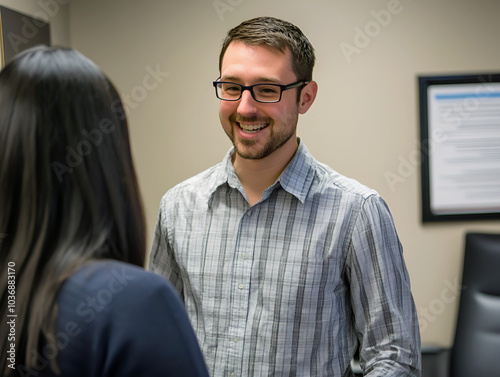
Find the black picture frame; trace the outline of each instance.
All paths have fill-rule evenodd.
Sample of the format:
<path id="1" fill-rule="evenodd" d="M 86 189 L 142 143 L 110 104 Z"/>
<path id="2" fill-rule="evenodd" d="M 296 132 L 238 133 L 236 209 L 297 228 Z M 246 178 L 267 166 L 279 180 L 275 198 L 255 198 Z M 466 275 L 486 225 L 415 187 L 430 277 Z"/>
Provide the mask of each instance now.
<path id="1" fill-rule="evenodd" d="M 51 44 L 50 24 L 44 20 L 38 19 L 2 6 L 0 6 L 0 69 L 4 67 L 17 53 L 40 44 L 50 46 Z"/>
<path id="2" fill-rule="evenodd" d="M 500 128 L 500 106 L 496 107 L 496 100 L 500 105 L 500 73 L 486 73 L 482 74 L 474 74 L 418 76 L 420 120 L 421 187 L 422 223 L 449 221 L 500 220 L 500 184 L 498 186 L 498 198 L 495 193 L 496 176 L 495 166 L 491 171 L 493 183 L 488 182 L 486 170 L 472 169 L 473 164 L 480 164 L 482 158 L 487 166 L 492 162 L 485 157 L 470 157 L 475 148 L 475 153 L 494 156 L 492 161 L 496 165 L 496 157 L 500 162 L 500 139 L 498 139 L 498 149 L 494 144 Z M 470 170 L 470 176 L 455 175 L 455 169 Z M 454 200 L 459 200 L 460 195 L 464 195 L 468 198 L 456 204 L 449 204 Z M 442 118 L 443 130 L 438 127 L 437 114 Z M 478 139 L 465 137 L 469 135 L 482 134 Z M 482 114 L 483 109 L 492 109 L 491 121 L 489 112 Z M 490 127 L 492 137 L 488 144 L 488 127 Z M 474 200 L 484 201 L 475 208 Z M 480 145 L 489 145 L 484 150 L 480 149 Z M 474 122 L 482 127 L 475 129 Z M 500 168 L 498 172 L 498 182 L 500 183 Z M 476 180 L 480 173 L 483 180 Z M 485 190 L 485 195 L 481 197 L 481 190 Z M 490 194 L 493 199 L 487 204 Z M 483 120 L 493 123 L 482 124 Z M 468 169 L 463 166 L 472 163 Z M 471 112 L 475 105 L 475 113 Z M 468 118 L 466 110 L 470 110 Z"/>

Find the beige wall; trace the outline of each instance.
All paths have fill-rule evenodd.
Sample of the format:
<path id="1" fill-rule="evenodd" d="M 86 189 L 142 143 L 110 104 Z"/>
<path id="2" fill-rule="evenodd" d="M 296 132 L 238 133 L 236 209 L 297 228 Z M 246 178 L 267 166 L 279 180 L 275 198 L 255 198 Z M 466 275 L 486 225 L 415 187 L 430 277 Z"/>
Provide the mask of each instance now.
<path id="1" fill-rule="evenodd" d="M 141 2 L 129 0 L 72 0 L 69 13 L 70 44 L 98 63 L 117 85 L 128 107 L 133 147 L 147 214 L 149 243 L 152 237 L 159 200 L 168 188 L 220 161 L 230 145 L 218 122 L 217 105 L 211 82 L 218 77 L 217 61 L 220 43 L 228 29 L 248 18 L 263 15 L 277 16 L 296 23 L 307 35 L 315 47 L 317 55 L 315 78 L 319 85 L 318 99 L 309 112 L 299 120 L 299 134 L 316 157 L 345 175 L 353 177 L 379 191 L 391 207 L 403 245 L 420 319 L 424 343 L 451 344 L 458 301 L 453 289 L 461 275 L 464 235 L 467 230 L 500 232 L 500 222 L 469 222 L 422 225 L 420 221 L 420 176 L 418 163 L 410 163 L 418 150 L 418 111 L 416 75 L 426 74 L 499 71 L 500 52 L 498 48 L 500 1 L 430 0 L 312 1 L 266 0 L 149 0 Z M 347 58 L 340 46 L 344 43 L 355 45 L 356 30 L 373 27 L 369 43 Z M 0 4 L 28 12 L 36 12 L 39 7 L 36 1 L 0 0 Z M 388 172 L 399 175 L 402 181 L 390 186 L 386 178 Z M 376 19 L 382 10 L 392 11 L 390 18 Z M 66 41 L 66 33 L 57 31 L 54 40 Z M 57 30 L 64 29 L 65 22 L 56 17 Z"/>
<path id="2" fill-rule="evenodd" d="M 67 4 L 70 0 L 0 0 L 0 5 L 36 18 L 49 22 L 51 30 L 51 43 L 54 45 L 58 45 L 69 46 L 69 14 Z"/>

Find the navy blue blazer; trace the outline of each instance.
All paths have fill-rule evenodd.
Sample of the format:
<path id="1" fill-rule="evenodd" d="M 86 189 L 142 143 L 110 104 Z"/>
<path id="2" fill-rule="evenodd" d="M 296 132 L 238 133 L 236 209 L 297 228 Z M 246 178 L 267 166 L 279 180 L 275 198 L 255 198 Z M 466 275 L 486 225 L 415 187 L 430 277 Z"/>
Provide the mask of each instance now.
<path id="1" fill-rule="evenodd" d="M 55 337 L 58 350 L 57 362 L 61 372 L 60 376 L 83 377 L 148 376 L 169 377 L 209 376 L 198 342 L 190 323 L 183 304 L 176 290 L 162 277 L 138 267 L 120 262 L 108 260 L 93 263 L 78 271 L 64 283 L 58 296 L 58 308 L 57 331 Z M 37 371 L 40 376 L 55 376 L 50 366 L 50 360 L 54 358 L 53 348 L 47 343 L 37 351 Z"/>

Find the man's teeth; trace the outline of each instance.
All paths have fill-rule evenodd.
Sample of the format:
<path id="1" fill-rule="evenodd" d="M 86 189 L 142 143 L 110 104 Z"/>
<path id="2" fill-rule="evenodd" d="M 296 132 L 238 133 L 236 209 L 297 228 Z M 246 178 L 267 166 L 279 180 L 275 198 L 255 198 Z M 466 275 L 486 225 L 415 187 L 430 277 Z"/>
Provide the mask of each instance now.
<path id="1" fill-rule="evenodd" d="M 255 133 L 266 127 L 266 124 L 264 124 L 248 125 L 239 123 L 240 126 L 245 132 L 250 133 Z"/>

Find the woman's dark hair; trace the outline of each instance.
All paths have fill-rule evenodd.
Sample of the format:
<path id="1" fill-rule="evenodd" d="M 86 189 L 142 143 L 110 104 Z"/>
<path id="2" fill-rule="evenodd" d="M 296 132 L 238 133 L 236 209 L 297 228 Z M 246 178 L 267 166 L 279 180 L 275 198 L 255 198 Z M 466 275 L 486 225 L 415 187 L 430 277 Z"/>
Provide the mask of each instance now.
<path id="1" fill-rule="evenodd" d="M 30 368 L 36 361 L 36 350 L 45 341 L 55 343 L 58 292 L 65 280 L 88 262 L 107 258 L 143 266 L 145 254 L 145 224 L 137 181 L 132 159 L 125 113 L 118 94 L 113 85 L 95 64 L 77 51 L 67 48 L 50 48 L 41 46 L 24 51 L 13 59 L 0 73 L 0 267 L 1 313 L 15 314 L 15 331 L 8 326 L 6 317 L 2 316 L 0 327 L 0 347 L 2 351 L 0 375 L 8 375 L 9 369 L 6 353 L 15 342 L 16 362 Z M 54 358 L 52 365 L 57 370 Z"/>

